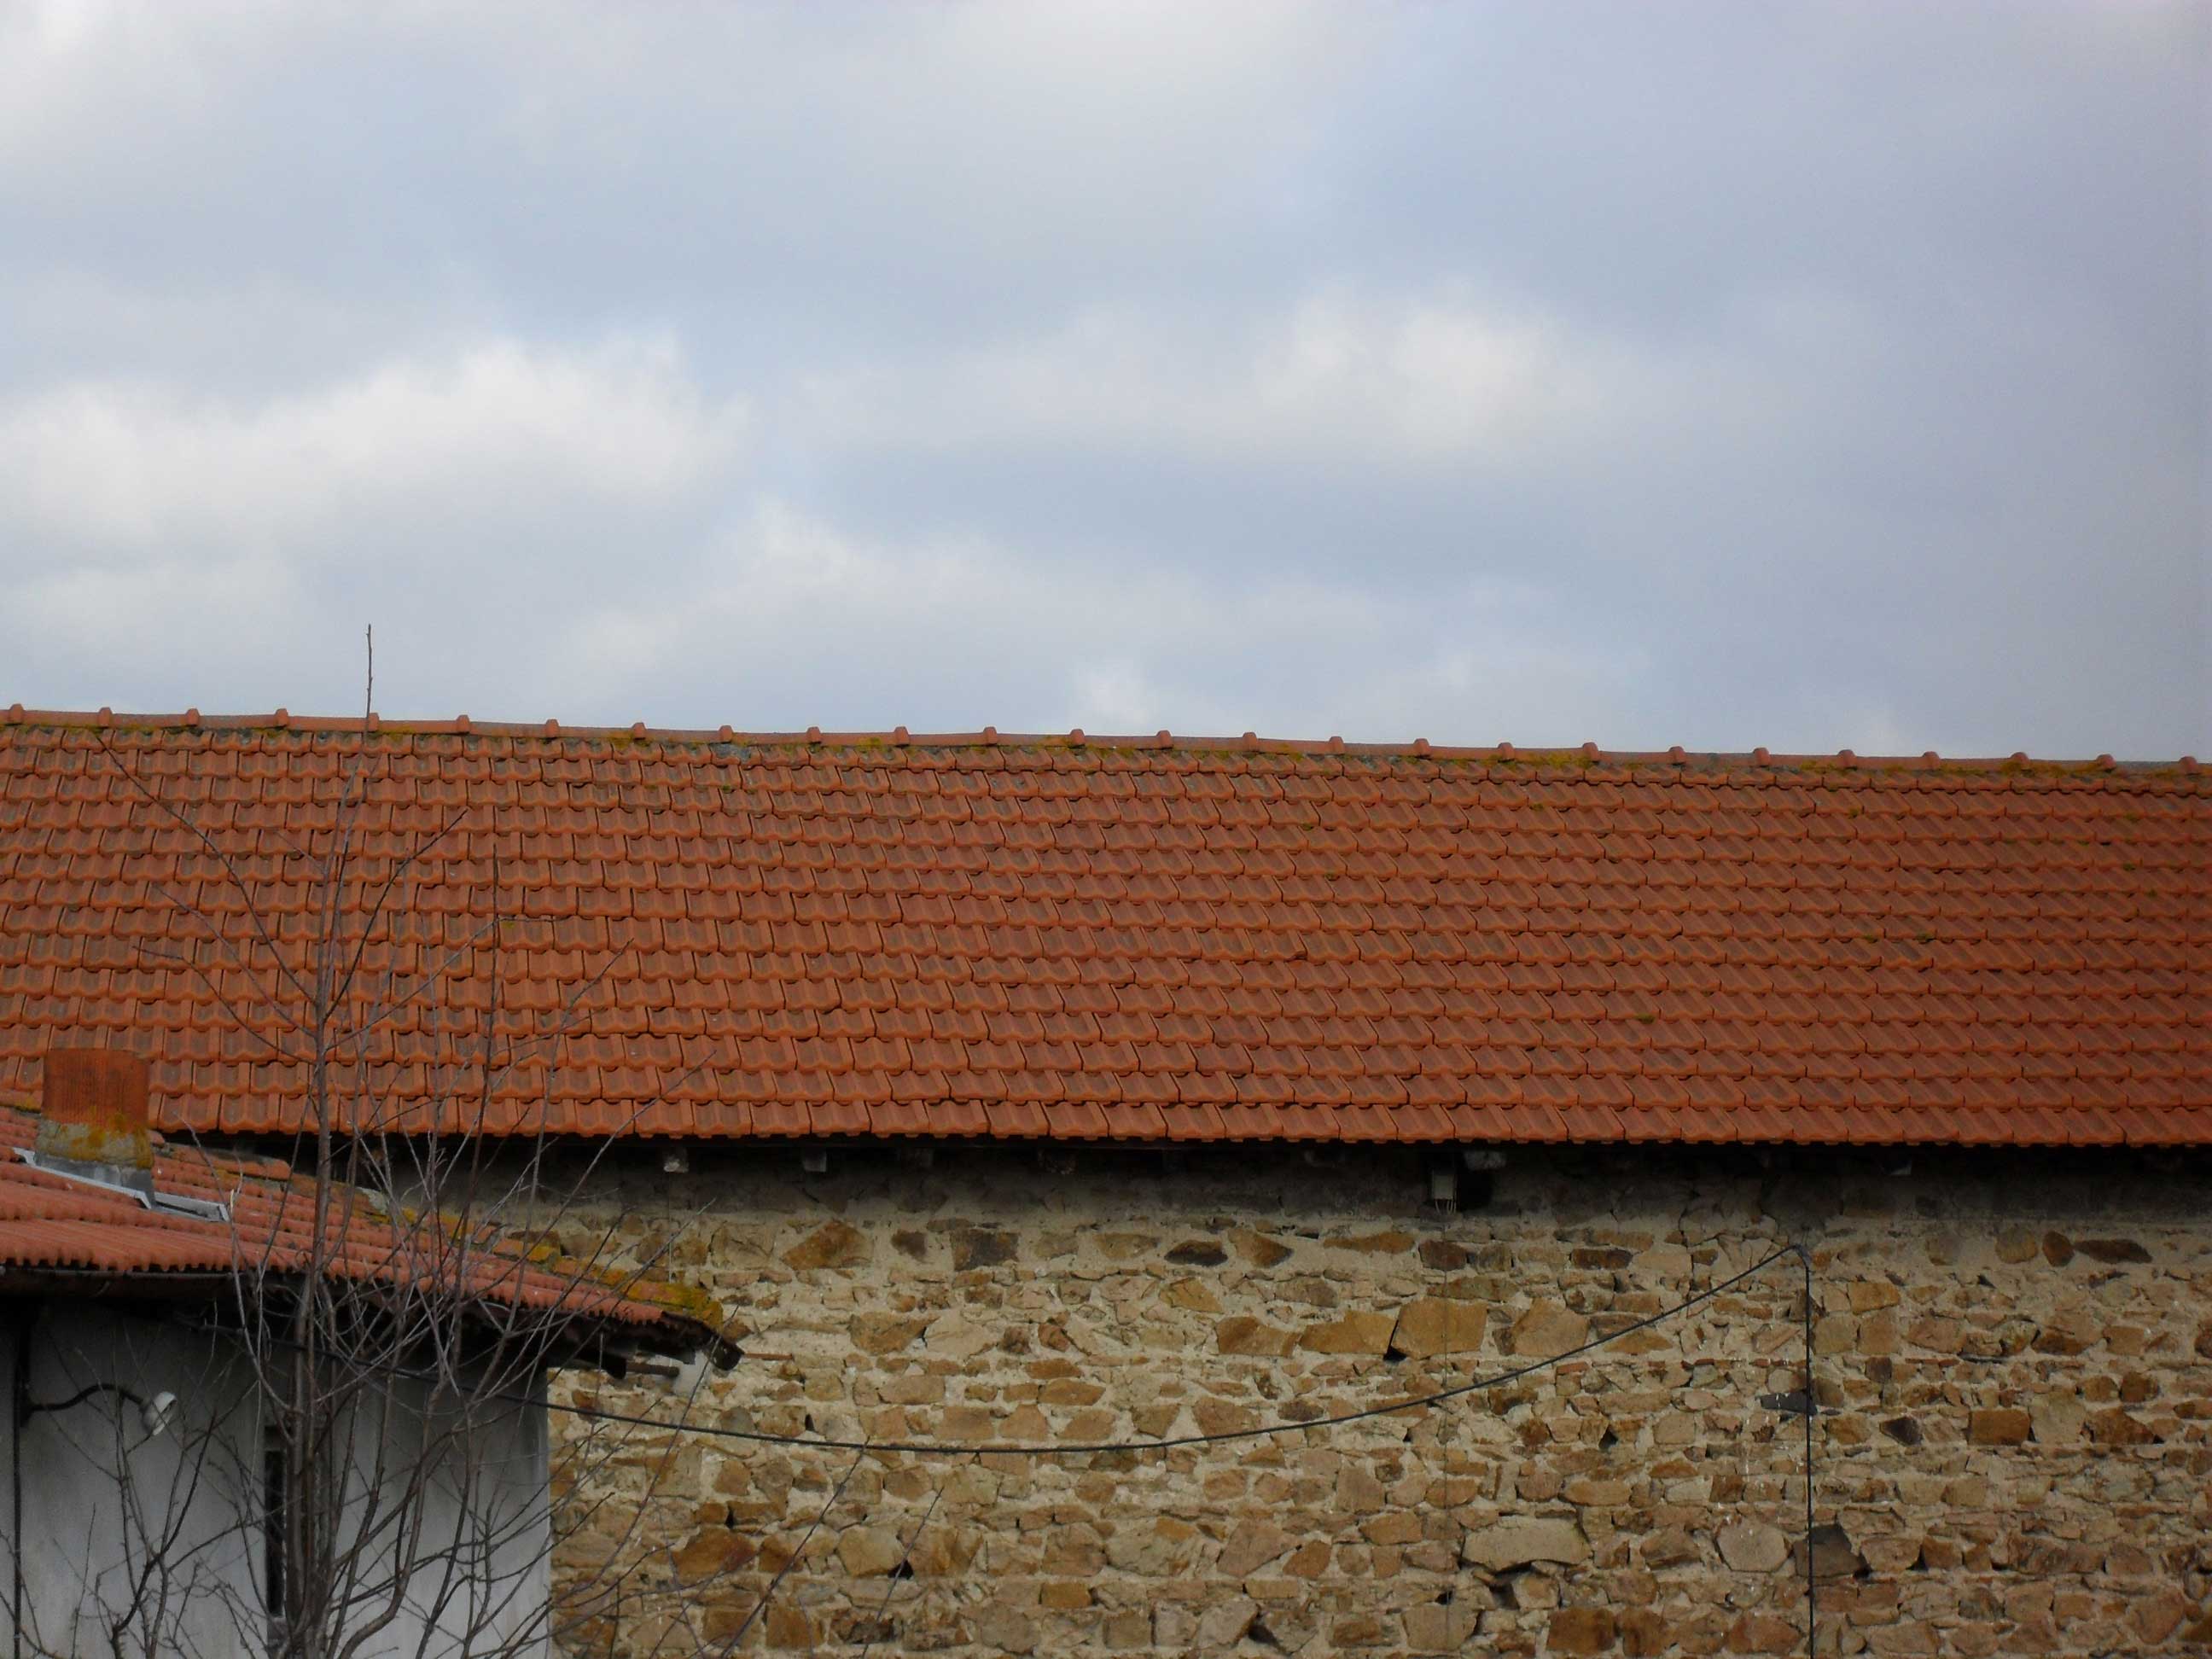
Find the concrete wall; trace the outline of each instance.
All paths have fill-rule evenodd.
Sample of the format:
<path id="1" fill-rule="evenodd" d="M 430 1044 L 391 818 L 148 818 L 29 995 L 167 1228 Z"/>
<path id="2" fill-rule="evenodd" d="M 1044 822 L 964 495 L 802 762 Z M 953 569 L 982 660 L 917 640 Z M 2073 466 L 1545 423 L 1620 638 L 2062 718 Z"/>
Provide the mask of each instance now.
<path id="1" fill-rule="evenodd" d="M 177 1419 L 163 1435 L 148 1437 L 134 1407 L 106 1395 L 32 1418 L 15 1436 L 0 1431 L 0 1564 L 15 1559 L 9 1487 L 19 1448 L 22 1464 L 23 1653 L 82 1656 L 191 1652 L 198 1659 L 241 1659 L 269 1651 L 261 1588 L 261 1430 L 248 1375 L 234 1348 L 97 1304 L 46 1300 L 30 1329 L 27 1358 L 33 1399 L 60 1401 L 90 1382 L 121 1382 L 146 1399 L 164 1389 L 180 1396 Z M 471 1426 L 465 1453 L 441 1459 L 416 1558 L 434 1559 L 458 1540 L 470 1570 L 450 1579 L 435 1569 L 414 1573 L 401 1614 L 365 1649 L 363 1656 L 471 1653 L 542 1652 L 547 1566 L 547 1448 L 544 1413 L 526 1408 L 484 1413 Z M 354 1449 L 365 1479 L 380 1442 L 386 1469 L 408 1470 L 420 1459 L 432 1403 L 423 1385 L 398 1380 L 388 1418 L 361 1423 Z M 0 1379 L 25 1356 L 18 1317 L 33 1305 L 20 1297 L 0 1302 Z M 0 1625 L 7 1625 L 9 1579 L 0 1577 Z"/>
<path id="2" fill-rule="evenodd" d="M 1359 1407 L 1532 1361 L 1663 1309 L 1793 1239 L 1816 1250 L 1820 1650 L 1881 1655 L 2205 1652 L 2212 1644 L 2212 1172 L 2203 1159 L 1980 1155 L 1516 1154 L 1481 1208 L 1432 1210 L 1420 1156 L 1201 1151 L 1182 1161 L 953 1148 L 925 1170 L 887 1154 L 836 1157 L 828 1176 L 802 1175 L 796 1153 L 694 1153 L 694 1172 L 602 1171 L 574 1223 L 580 1245 L 611 1225 L 742 1310 L 757 1354 L 698 1401 L 699 1420 L 788 1433 L 944 1439 L 978 1449 L 971 1458 L 869 1455 L 742 1645 L 981 1655 L 1070 1652 L 1691 1655 L 1803 1652 L 1802 1423 L 1757 1403 L 1797 1385 L 1803 1303 L 1794 1263 L 1601 1352 L 1423 1414 L 1215 1446 L 1054 1458 L 990 1454 L 993 1443 L 1222 1431 Z M 669 1436 L 579 1482 L 555 1476 L 568 1522 L 556 1587 L 642 1589 L 579 1633 L 579 1653 L 687 1652 L 736 1633 L 854 1462 L 848 1455 Z M 575 1385 L 570 1396 L 664 1414 L 678 1404 L 653 1389 Z"/>

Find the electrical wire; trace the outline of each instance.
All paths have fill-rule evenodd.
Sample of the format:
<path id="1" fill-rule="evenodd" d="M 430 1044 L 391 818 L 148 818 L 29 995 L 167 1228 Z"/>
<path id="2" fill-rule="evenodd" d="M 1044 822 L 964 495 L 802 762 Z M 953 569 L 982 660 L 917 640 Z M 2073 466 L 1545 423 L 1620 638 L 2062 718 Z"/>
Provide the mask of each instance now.
<path id="1" fill-rule="evenodd" d="M 1242 1429 L 1131 1440 L 993 1444 L 919 1441 L 862 1440 L 807 1435 L 793 1436 L 718 1425 L 671 1423 L 665 1419 L 585 1406 L 548 1402 L 550 1409 L 581 1418 L 743 1442 L 805 1449 L 925 1456 L 966 1457 L 976 1455 L 1048 1456 L 1151 1451 L 1243 1441 L 1328 1428 L 1427 1408 L 1472 1394 L 1503 1386 L 1602 1348 L 1629 1335 L 1668 1321 L 1721 1295 L 1786 1257 L 1801 1255 L 1803 1247 L 1792 1243 L 1692 1297 L 1562 1352 L 1428 1394 L 1335 1414 Z"/>

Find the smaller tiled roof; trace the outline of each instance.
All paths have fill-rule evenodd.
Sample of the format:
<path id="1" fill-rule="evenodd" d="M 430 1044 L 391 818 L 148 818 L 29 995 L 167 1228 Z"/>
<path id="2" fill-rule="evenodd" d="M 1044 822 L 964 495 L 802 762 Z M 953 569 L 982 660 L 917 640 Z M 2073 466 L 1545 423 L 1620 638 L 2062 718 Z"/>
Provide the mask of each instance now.
<path id="1" fill-rule="evenodd" d="M 160 1196 L 225 1206 L 228 1219 L 143 1204 L 135 1194 L 35 1166 L 22 1155 L 33 1147 L 40 1117 L 35 1109 L 0 1102 L 0 1290 L 45 1288 L 61 1274 L 148 1280 L 252 1271 L 286 1275 L 313 1268 L 353 1280 L 410 1285 L 458 1274 L 466 1280 L 466 1301 L 573 1321 L 620 1346 L 674 1353 L 722 1346 L 720 1312 L 706 1293 L 656 1278 L 581 1262 L 483 1227 L 463 1229 L 453 1218 L 410 1211 L 361 1188 L 337 1187 L 331 1224 L 341 1231 L 326 1250 L 314 1250 L 315 1184 L 283 1162 L 164 1144 L 155 1151 L 153 1176 Z"/>

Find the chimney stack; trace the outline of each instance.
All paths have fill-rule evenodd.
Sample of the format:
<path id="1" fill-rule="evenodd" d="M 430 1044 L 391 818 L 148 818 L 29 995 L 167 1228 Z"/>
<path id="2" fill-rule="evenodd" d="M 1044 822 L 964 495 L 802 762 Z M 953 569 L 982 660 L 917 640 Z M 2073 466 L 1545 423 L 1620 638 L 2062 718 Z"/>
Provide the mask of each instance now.
<path id="1" fill-rule="evenodd" d="M 113 1048 L 69 1048 L 49 1049 L 44 1059 L 44 1099 L 34 1145 L 39 1163 L 88 1178 L 152 1194 L 153 1145 L 149 1111 L 150 1077 L 149 1063 L 140 1056 Z"/>

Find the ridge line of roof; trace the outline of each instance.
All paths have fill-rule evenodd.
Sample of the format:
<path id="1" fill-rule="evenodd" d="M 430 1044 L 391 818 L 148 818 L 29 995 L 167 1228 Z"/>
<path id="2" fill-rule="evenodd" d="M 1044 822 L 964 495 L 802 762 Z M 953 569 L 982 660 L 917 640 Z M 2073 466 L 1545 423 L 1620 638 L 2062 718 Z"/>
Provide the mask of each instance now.
<path id="1" fill-rule="evenodd" d="M 380 715 L 296 716 L 282 707 L 265 714 L 204 715 L 196 708 L 173 713 L 32 709 L 17 702 L 0 713 L 0 727 L 207 732 L 274 731 L 307 734 L 363 733 L 395 736 L 471 736 L 512 739 L 812 749 L 1084 749 L 1472 761 L 1559 766 L 1602 764 L 1759 767 L 1778 769 L 1953 770 L 1977 772 L 2027 769 L 2129 773 L 2200 771 L 2197 757 L 2122 762 L 2107 752 L 2091 758 L 2032 757 L 2023 750 L 2002 757 L 1860 755 L 1848 748 L 1832 754 L 1692 750 L 1679 744 L 1665 750 L 1606 750 L 1592 741 L 1576 745 L 1445 745 L 1420 738 L 1396 743 L 1264 738 L 1249 732 L 1236 736 L 1176 734 L 1164 729 L 1147 734 L 1091 734 L 1079 728 L 1059 733 L 1002 733 L 991 726 L 972 732 L 915 733 L 902 725 L 889 731 L 740 731 L 726 725 L 716 728 L 579 726 L 550 720 L 539 723 L 476 720 L 465 714 L 448 720 L 386 720 Z"/>

